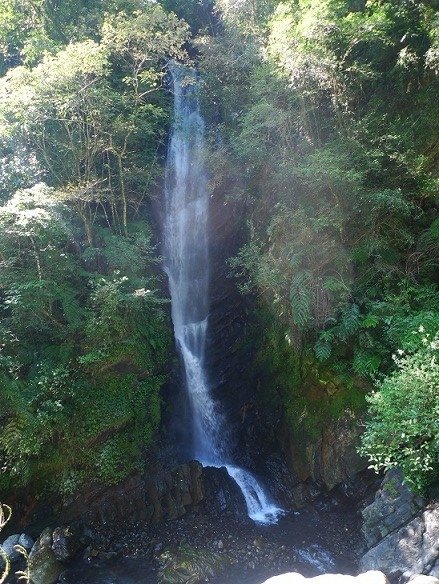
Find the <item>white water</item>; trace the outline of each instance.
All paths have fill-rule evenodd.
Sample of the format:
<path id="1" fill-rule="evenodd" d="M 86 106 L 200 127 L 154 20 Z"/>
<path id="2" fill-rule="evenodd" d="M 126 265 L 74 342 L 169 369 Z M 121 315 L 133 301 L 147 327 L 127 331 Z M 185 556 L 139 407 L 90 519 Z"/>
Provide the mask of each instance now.
<path id="1" fill-rule="evenodd" d="M 228 457 L 227 438 L 223 416 L 211 396 L 205 366 L 205 353 L 209 306 L 208 298 L 209 288 L 208 226 L 209 206 L 209 195 L 204 157 L 205 151 L 204 122 L 200 112 L 197 94 L 197 80 L 194 71 L 174 66 L 172 72 L 173 76 L 175 120 L 167 160 L 165 183 L 166 213 L 164 234 L 165 246 L 165 270 L 169 279 L 174 334 L 183 361 L 192 414 L 194 450 L 194 456 L 205 465 L 220 467 L 225 466 L 231 476 L 240 487 L 245 499 L 249 515 L 253 520 L 264 523 L 275 523 L 282 511 L 273 504 L 256 478 L 248 471 L 232 465 Z"/>

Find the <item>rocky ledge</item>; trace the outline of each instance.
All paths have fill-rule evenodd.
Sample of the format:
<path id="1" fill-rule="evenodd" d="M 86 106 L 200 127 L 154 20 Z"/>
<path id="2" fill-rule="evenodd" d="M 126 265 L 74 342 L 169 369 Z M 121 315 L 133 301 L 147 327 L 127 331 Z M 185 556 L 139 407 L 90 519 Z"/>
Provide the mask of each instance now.
<path id="1" fill-rule="evenodd" d="M 425 505 L 421 499 L 412 493 L 404 483 L 402 474 L 398 469 L 393 469 L 386 474 L 372 504 L 363 510 L 363 532 L 368 548 L 360 563 L 361 570 L 381 570 L 388 575 L 391 582 L 405 583 L 418 574 L 424 575 L 424 580 L 418 583 L 439 582 L 439 572 L 439 501 Z M 425 580 L 425 576 L 430 576 L 433 580 Z"/>
<path id="2" fill-rule="evenodd" d="M 105 530 L 110 526 L 122 523 L 126 526 L 140 521 L 146 525 L 179 518 L 191 511 L 226 511 L 243 518 L 247 516 L 245 500 L 240 490 L 225 468 L 204 467 L 197 461 L 191 461 L 170 469 L 158 468 L 148 477 L 133 476 L 117 486 L 109 488 L 89 488 L 67 504 L 62 511 L 61 518 L 65 524 L 79 523 Z"/>

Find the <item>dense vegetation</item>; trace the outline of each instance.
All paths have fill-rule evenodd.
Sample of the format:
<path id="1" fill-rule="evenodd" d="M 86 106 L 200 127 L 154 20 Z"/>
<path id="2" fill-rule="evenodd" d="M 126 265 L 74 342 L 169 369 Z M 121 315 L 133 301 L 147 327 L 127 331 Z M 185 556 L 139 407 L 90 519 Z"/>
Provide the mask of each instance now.
<path id="1" fill-rule="evenodd" d="M 363 447 L 377 469 L 400 464 L 411 482 L 422 489 L 438 479 L 439 439 L 437 424 L 439 397 L 437 364 L 439 224 L 437 216 L 439 148 L 439 16 L 434 1 L 406 0 L 164 0 L 160 3 L 147 0 L 5 0 L 0 11 L 0 312 L 0 429 L 1 490 L 32 485 L 33 491 L 68 495 L 92 478 L 111 485 L 142 466 L 160 419 L 160 388 L 164 381 L 171 328 L 158 283 L 158 252 L 153 243 L 151 201 L 161 176 L 165 142 L 170 121 L 170 97 L 164 87 L 168 59 L 196 60 L 203 77 L 203 105 L 210 124 L 212 184 L 226 189 L 231 200 L 245 208 L 247 242 L 229 263 L 243 293 L 256 300 L 250 334 L 258 338 L 254 370 L 262 400 L 280 409 L 297 438 L 314 438 L 331 418 L 365 407 L 365 393 L 375 385 Z"/>
<path id="2" fill-rule="evenodd" d="M 160 175 L 160 156 L 170 117 L 169 99 L 162 87 L 168 58 L 185 59 L 183 47 L 189 28 L 174 15 L 167 14 L 159 5 L 141 1 L 105 3 L 73 2 L 40 2 L 9 2 L 0 14 L 1 48 L 4 75 L 0 83 L 0 147 L 2 152 L 0 226 L 1 394 L 0 427 L 1 489 L 31 485 L 34 492 L 71 493 L 91 479 L 110 484 L 119 481 L 135 469 L 142 469 L 145 450 L 150 444 L 160 418 L 160 394 L 170 337 L 170 327 L 158 289 L 157 251 L 154 247 L 148 211 L 155 183 Z"/>
<path id="3" fill-rule="evenodd" d="M 419 327 L 433 341 L 439 325 L 438 265 L 439 251 L 438 197 L 439 131 L 438 93 L 439 89 L 439 16 L 433 3 L 416 1 L 274 0 L 235 3 L 222 0 L 222 34 L 200 38 L 201 63 L 206 83 L 206 104 L 213 112 L 219 108 L 223 145 L 212 157 L 217 180 L 230 179 L 231 167 L 235 176 L 229 196 L 247 204 L 248 242 L 230 262 L 244 293 L 255 294 L 259 308 L 258 332 L 264 331 L 255 368 L 266 400 L 277 401 L 297 436 L 311 438 L 325 427 L 329 418 L 364 405 L 364 388 L 378 382 L 379 393 L 371 399 L 371 421 L 364 442 L 364 452 L 370 455 L 377 469 L 401 463 L 409 479 L 421 487 L 438 478 L 439 438 L 436 421 L 439 404 L 439 390 L 435 363 L 437 346 L 419 350 Z M 407 356 L 394 374 L 392 355 L 398 351 Z"/>

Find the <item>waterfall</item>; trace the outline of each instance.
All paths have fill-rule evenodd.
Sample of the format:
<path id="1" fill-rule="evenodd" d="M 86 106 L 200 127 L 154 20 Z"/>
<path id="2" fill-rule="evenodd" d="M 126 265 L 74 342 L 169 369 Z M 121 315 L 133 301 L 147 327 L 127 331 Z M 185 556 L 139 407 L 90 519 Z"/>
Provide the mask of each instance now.
<path id="1" fill-rule="evenodd" d="M 194 457 L 205 465 L 218 467 L 224 466 L 243 492 L 250 518 L 263 523 L 274 523 L 282 511 L 274 505 L 256 478 L 248 471 L 232 465 L 228 455 L 227 434 L 224 418 L 218 406 L 211 397 L 205 362 L 205 352 L 209 310 L 209 269 L 208 236 L 209 194 L 205 162 L 204 122 L 200 112 L 196 72 L 177 65 L 171 65 L 171 71 L 173 79 L 175 119 L 168 153 L 165 180 L 165 223 L 164 227 L 165 269 L 169 279 L 173 325 L 176 342 L 183 362 L 192 417 Z"/>

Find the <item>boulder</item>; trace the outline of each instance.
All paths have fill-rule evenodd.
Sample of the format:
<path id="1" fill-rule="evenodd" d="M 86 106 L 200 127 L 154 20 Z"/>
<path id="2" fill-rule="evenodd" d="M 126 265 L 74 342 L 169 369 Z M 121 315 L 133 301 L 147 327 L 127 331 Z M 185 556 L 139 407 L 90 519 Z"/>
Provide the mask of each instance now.
<path id="1" fill-rule="evenodd" d="M 162 553 L 158 559 L 159 568 L 158 573 L 158 581 L 163 583 L 184 584 L 199 582 L 208 582 L 209 578 L 222 569 L 228 562 L 227 557 L 215 551 L 201 548 L 193 548 L 186 544 L 184 544 L 173 550 L 168 550 Z"/>
<path id="2" fill-rule="evenodd" d="M 20 537 L 18 543 L 21 546 L 29 552 L 32 548 L 35 542 L 34 541 L 29 535 L 23 533 Z"/>
<path id="3" fill-rule="evenodd" d="M 400 577 L 404 581 L 417 574 L 436 575 L 435 570 L 439 562 L 439 502 L 428 507 L 421 513 L 402 527 L 384 537 L 380 542 L 369 550 L 363 557 L 360 564 L 362 570 L 372 569 L 381 570 L 390 576 Z"/>
<path id="4" fill-rule="evenodd" d="M 382 572 L 376 571 L 370 571 L 356 576 L 343 575 L 339 574 L 326 574 L 310 578 L 306 578 L 298 573 L 287 573 L 267 579 L 263 584 L 305 584 L 308 582 L 311 584 L 388 584 L 388 581 L 386 577 Z"/>
<path id="5" fill-rule="evenodd" d="M 243 521 L 249 521 L 245 499 L 240 489 L 235 481 L 231 477 L 225 467 L 218 468 L 216 467 L 205 467 L 203 473 L 204 477 L 205 495 L 205 508 L 208 513 L 220 514 L 227 512 Z"/>
<path id="6" fill-rule="evenodd" d="M 368 548 L 373 547 L 386 536 L 390 533 L 400 528 L 414 518 L 422 507 L 423 503 L 422 499 L 411 492 L 409 488 L 404 484 L 404 477 L 400 470 L 395 468 L 387 472 L 381 485 L 380 489 L 376 493 L 374 501 L 362 511 L 363 519 L 363 524 L 362 529 L 366 542 Z"/>
<path id="7" fill-rule="evenodd" d="M 439 559 L 438 559 L 432 568 L 429 573 L 429 575 L 439 579 Z"/>
<path id="8" fill-rule="evenodd" d="M 34 545 L 29 556 L 29 569 L 31 584 L 55 584 L 59 576 L 63 570 L 63 566 L 56 558 L 52 546 L 53 541 L 51 528 L 47 528 L 43 532 L 40 537 Z"/>
<path id="9" fill-rule="evenodd" d="M 7 538 L 1 545 L 4 551 L 8 556 L 11 563 L 13 563 L 19 560 L 21 556 L 20 552 L 13 547 L 18 544 L 20 539 L 20 534 L 14 534 Z"/>

